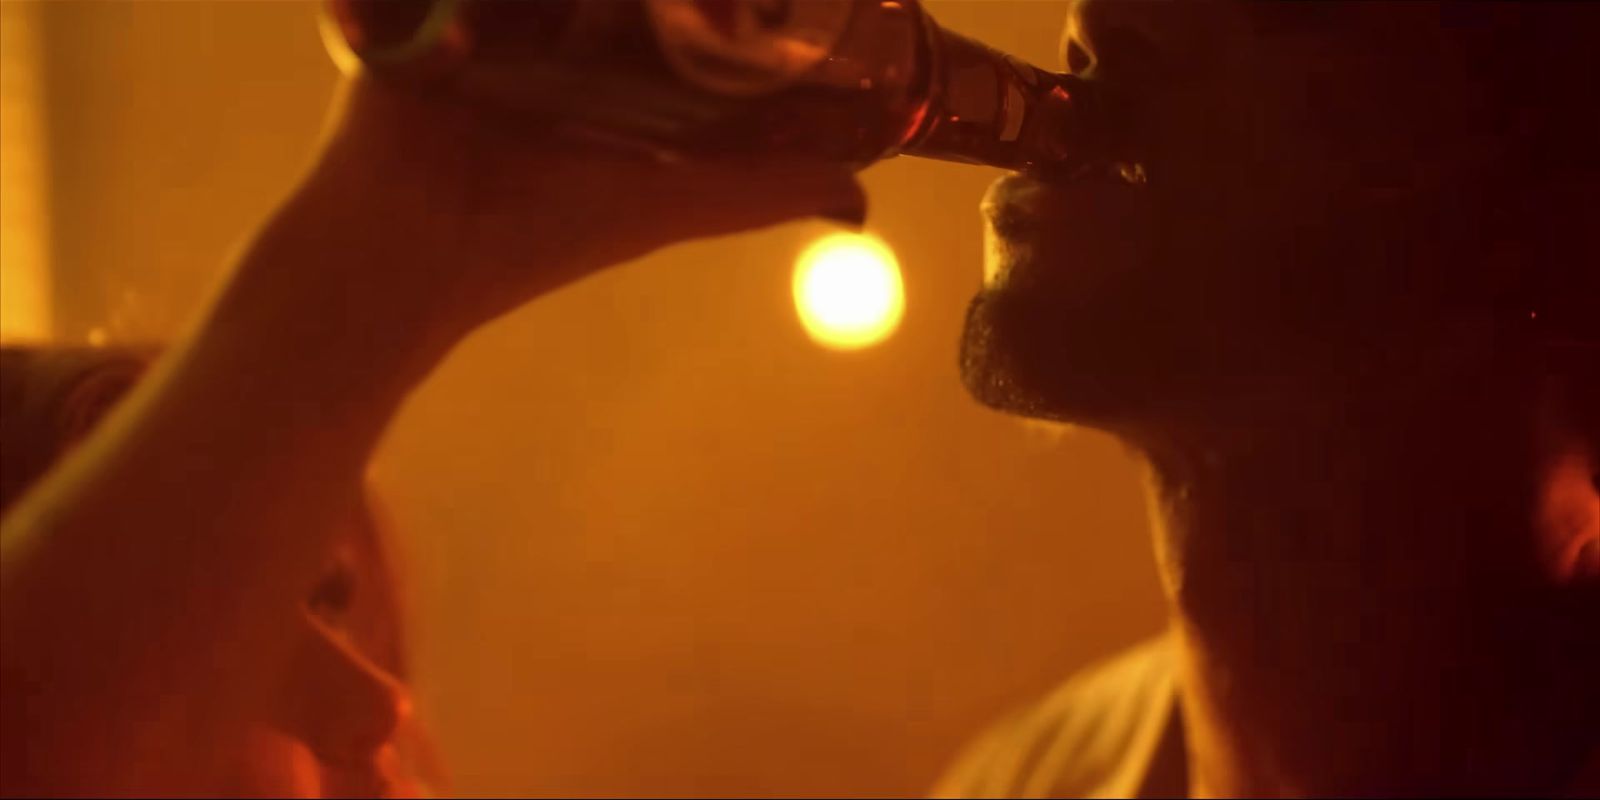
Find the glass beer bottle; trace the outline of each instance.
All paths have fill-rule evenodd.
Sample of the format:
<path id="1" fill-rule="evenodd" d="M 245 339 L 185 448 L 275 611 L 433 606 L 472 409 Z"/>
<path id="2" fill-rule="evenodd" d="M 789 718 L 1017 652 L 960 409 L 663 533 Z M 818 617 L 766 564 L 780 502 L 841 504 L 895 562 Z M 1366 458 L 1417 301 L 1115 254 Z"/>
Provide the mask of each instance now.
<path id="1" fill-rule="evenodd" d="M 1046 71 L 936 25 L 915 0 L 328 0 L 323 30 L 331 50 L 347 67 L 358 62 L 380 77 L 453 94 L 568 133 L 689 157 L 761 152 L 802 153 L 861 165 L 900 154 L 1035 170 L 1071 169 L 1092 159 L 1101 142 L 1100 121 L 1087 88 L 1074 77 Z"/>

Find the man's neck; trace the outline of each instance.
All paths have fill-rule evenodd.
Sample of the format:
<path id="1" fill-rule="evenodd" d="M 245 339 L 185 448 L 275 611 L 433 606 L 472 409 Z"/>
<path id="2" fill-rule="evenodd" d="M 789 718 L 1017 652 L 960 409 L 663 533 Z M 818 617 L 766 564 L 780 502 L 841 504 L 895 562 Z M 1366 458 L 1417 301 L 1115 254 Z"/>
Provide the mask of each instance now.
<path id="1" fill-rule="evenodd" d="M 1197 437 L 1179 447 L 1149 448 L 1159 522 L 1158 549 L 1182 644 L 1181 679 L 1193 790 L 1202 795 L 1271 795 L 1552 791 L 1575 760 L 1596 713 L 1592 653 L 1572 652 L 1573 609 L 1540 579 L 1531 549 L 1538 452 L 1516 421 L 1491 429 L 1475 414 L 1379 414 L 1249 437 Z"/>

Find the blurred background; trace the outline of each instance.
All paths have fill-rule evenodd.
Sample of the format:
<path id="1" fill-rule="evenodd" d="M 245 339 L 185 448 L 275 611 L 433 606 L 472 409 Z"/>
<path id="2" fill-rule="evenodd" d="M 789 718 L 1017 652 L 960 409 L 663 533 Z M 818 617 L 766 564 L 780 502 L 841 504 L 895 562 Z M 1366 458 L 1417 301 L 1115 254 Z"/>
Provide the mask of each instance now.
<path id="1" fill-rule="evenodd" d="M 968 736 L 1003 712 L 1048 690 L 1079 666 L 1158 631 L 1161 617 L 1136 463 L 1108 436 L 1020 422 L 980 408 L 963 393 L 954 365 L 961 318 L 980 277 L 981 231 L 975 205 L 994 170 L 902 159 L 868 169 L 872 231 L 894 248 L 904 269 L 906 312 L 898 333 L 876 347 L 844 353 L 815 346 L 797 323 L 789 283 L 796 254 L 834 229 L 818 221 L 673 248 L 563 290 L 478 333 L 415 396 L 385 441 L 373 477 L 401 532 L 412 604 L 420 712 L 436 731 L 457 794 L 877 795 L 923 793 Z M 318 38 L 312 0 L 0 0 L 3 62 L 1 337 L 101 343 L 169 341 L 192 319 L 230 255 L 305 168 L 337 75 Z M 1052 67 L 1064 4 L 1039 0 L 930 0 L 942 24 Z"/>

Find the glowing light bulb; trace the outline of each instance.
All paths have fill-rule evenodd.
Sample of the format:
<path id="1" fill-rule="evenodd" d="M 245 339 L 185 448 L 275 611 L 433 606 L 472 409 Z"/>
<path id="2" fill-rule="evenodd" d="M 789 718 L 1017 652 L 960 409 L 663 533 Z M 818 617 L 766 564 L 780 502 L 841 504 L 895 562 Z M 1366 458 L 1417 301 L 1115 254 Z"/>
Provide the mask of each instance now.
<path id="1" fill-rule="evenodd" d="M 793 280 L 794 299 L 800 319 L 810 337 L 819 344 L 834 349 L 859 349 L 883 342 L 898 326 L 904 314 L 904 291 L 898 263 L 891 249 L 878 238 L 862 234 L 836 233 L 818 240 L 805 249 L 797 260 Z"/>

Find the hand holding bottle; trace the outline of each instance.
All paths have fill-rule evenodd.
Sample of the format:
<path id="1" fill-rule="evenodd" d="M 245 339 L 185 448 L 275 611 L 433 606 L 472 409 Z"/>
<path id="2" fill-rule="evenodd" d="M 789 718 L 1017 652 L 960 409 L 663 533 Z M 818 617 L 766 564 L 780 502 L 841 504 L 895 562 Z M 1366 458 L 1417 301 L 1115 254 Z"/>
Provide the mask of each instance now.
<path id="1" fill-rule="evenodd" d="M 598 270 L 682 240 L 733 233 L 817 214 L 858 223 L 865 213 L 865 198 L 848 167 L 792 157 L 668 163 L 596 144 L 583 144 L 508 127 L 464 103 L 395 88 L 359 75 L 344 86 L 316 166 L 271 227 L 310 232 L 327 243 L 328 262 L 308 265 L 304 275 L 275 277 L 334 289 L 343 314 L 355 315 L 384 338 L 416 339 L 427 359 L 435 359 L 472 329 L 537 297 Z"/>

